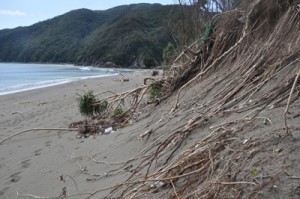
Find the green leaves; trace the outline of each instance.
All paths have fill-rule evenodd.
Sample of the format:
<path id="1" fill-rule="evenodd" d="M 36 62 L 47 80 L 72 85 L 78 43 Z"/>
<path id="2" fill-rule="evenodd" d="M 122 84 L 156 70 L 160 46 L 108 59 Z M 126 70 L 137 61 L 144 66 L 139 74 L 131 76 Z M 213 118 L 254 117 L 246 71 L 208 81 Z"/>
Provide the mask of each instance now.
<path id="1" fill-rule="evenodd" d="M 123 110 L 120 106 L 116 108 L 113 112 L 113 117 L 115 117 L 121 115 L 123 112 Z"/>
<path id="2" fill-rule="evenodd" d="M 250 172 L 252 175 L 256 175 L 258 171 L 256 167 L 252 167 L 254 168 L 251 168 Z"/>
<path id="3" fill-rule="evenodd" d="M 107 101 L 103 101 L 99 103 L 97 103 L 97 100 L 94 94 L 93 95 L 93 91 L 88 91 L 81 95 L 77 99 L 79 103 L 78 106 L 79 106 L 79 110 L 82 115 L 87 117 L 91 117 L 99 115 L 103 112 L 108 108 L 108 103 Z"/>
<path id="4" fill-rule="evenodd" d="M 211 33 L 212 31 L 212 27 L 209 25 L 208 25 L 205 30 L 204 34 L 201 36 L 200 40 L 202 44 L 203 44 L 208 37 Z"/>
<path id="5" fill-rule="evenodd" d="M 158 86 L 154 85 L 151 85 L 150 94 L 150 100 L 152 101 L 156 99 L 159 95 L 159 90 Z"/>
<path id="6" fill-rule="evenodd" d="M 163 64 L 168 65 L 173 58 L 172 56 L 176 55 L 175 54 L 175 48 L 173 44 L 174 43 L 169 42 L 167 46 L 164 48 L 163 53 Z"/>

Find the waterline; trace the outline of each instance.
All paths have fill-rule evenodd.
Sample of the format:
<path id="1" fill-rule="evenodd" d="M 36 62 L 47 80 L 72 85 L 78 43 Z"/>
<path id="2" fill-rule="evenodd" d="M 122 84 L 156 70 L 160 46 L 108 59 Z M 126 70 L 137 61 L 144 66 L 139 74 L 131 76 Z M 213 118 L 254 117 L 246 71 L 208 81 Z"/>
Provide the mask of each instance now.
<path id="1" fill-rule="evenodd" d="M 40 64 L 30 64 L 8 63 L 0 63 L 0 95 L 3 95 L 25 91 L 57 85 L 63 84 L 84 79 L 101 77 L 115 75 L 118 73 L 113 69 L 98 68 L 88 67 L 84 66 L 84 67 L 69 65 Z"/>

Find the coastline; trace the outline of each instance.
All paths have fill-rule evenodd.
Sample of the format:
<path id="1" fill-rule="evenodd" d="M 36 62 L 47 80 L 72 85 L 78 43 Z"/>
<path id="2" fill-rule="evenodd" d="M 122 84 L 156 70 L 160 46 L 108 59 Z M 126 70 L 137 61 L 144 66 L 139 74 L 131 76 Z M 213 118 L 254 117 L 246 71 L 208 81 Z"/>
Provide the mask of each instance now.
<path id="1" fill-rule="evenodd" d="M 15 198 L 24 196 L 25 199 L 27 194 L 29 194 L 46 197 L 53 197 L 58 195 L 62 192 L 62 188 L 67 187 L 69 193 L 90 193 L 100 187 L 105 187 L 116 182 L 115 180 L 96 183 L 81 183 L 84 177 L 80 171 L 81 162 L 85 159 L 85 166 L 96 173 L 105 173 L 109 165 L 105 165 L 101 168 L 97 165 L 93 164 L 86 154 L 94 154 L 106 152 L 105 158 L 111 156 L 111 161 L 120 161 L 128 158 L 133 154 L 129 152 L 139 150 L 135 143 L 131 144 L 125 153 L 115 154 L 118 149 L 118 141 L 126 139 L 129 135 L 123 134 L 121 129 L 121 137 L 118 132 L 109 136 L 97 136 L 94 138 L 80 139 L 76 139 L 76 132 L 42 131 L 38 131 L 18 136 L 0 145 L 0 169 L 0 198 Z M 151 75 L 151 71 L 141 71 L 137 72 L 127 73 L 112 76 L 86 79 L 58 85 L 0 96 L 0 141 L 13 134 L 27 129 L 36 128 L 67 128 L 70 123 L 85 119 L 79 113 L 76 100 L 77 94 L 88 90 L 92 90 L 96 93 L 107 91 L 119 92 L 129 90 L 142 84 L 144 77 Z M 65 182 L 59 181 L 59 176 L 73 176 L 74 180 L 69 179 Z M 79 182 L 78 191 L 74 184 L 73 180 Z M 123 78 L 129 79 L 129 81 L 119 81 Z M 74 198 L 80 198 L 80 196 L 75 196 Z"/>
<path id="2" fill-rule="evenodd" d="M 0 96 L 15 93 L 53 86 L 86 79 L 117 75 L 119 73 L 124 73 L 127 71 L 119 71 L 109 68 L 95 68 L 91 66 L 78 66 L 63 64 L 64 65 L 46 64 L 28 64 L 0 63 L 0 68 L 2 72 L 0 75 L 0 83 L 3 85 L 0 89 Z M 133 70 L 128 72 L 134 72 Z M 21 65 L 24 64 L 24 67 Z"/>

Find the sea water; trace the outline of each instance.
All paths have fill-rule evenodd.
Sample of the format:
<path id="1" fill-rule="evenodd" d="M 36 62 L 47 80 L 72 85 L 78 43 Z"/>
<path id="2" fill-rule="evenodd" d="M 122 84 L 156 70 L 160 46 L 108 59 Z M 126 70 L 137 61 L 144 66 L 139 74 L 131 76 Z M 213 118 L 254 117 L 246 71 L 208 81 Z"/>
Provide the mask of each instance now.
<path id="1" fill-rule="evenodd" d="M 31 64 L 9 63 L 0 63 L 0 95 L 2 95 L 40 88 L 66 83 L 73 81 L 90 78 L 109 76 L 113 75 L 117 73 L 114 69 L 108 69 L 88 67 L 85 66 L 83 67 L 71 65 L 42 64 Z"/>

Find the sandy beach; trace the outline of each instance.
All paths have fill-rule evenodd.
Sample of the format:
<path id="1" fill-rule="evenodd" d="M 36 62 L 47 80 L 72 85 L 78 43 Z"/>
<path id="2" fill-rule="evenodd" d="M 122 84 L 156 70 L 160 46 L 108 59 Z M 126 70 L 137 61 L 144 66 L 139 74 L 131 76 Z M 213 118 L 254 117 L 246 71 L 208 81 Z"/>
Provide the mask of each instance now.
<path id="1" fill-rule="evenodd" d="M 220 158 L 214 159 L 221 164 L 220 169 L 224 168 L 235 157 L 235 153 L 228 153 L 233 149 L 239 153 L 240 161 L 243 166 L 238 182 L 243 182 L 243 174 L 249 177 L 249 172 L 259 172 L 256 183 L 270 183 L 262 194 L 276 197 L 279 193 L 273 190 L 273 184 L 268 182 L 268 178 L 259 178 L 262 174 L 267 175 L 281 174 L 275 184 L 283 190 L 278 197 L 288 194 L 296 198 L 297 194 L 299 166 L 298 154 L 299 144 L 299 97 L 290 107 L 288 115 L 288 123 L 292 134 L 284 138 L 285 134 L 283 117 L 285 105 L 270 106 L 261 112 L 255 120 L 243 119 L 253 111 L 225 113 L 221 112 L 210 117 L 206 120 L 201 120 L 201 114 L 207 107 L 203 105 L 211 101 L 223 83 L 213 88 L 209 94 L 203 95 L 211 82 L 210 78 L 187 89 L 180 99 L 181 105 L 171 115 L 170 112 L 177 96 L 172 94 L 167 100 L 162 101 L 157 105 L 149 105 L 144 109 L 140 109 L 141 113 L 139 117 L 124 127 L 111 134 L 91 136 L 83 139 L 78 139 L 75 131 L 31 131 L 8 140 L 0 145 L 0 199 L 22 198 L 53 199 L 71 198 L 76 199 L 117 198 L 125 190 L 129 191 L 134 198 L 166 198 L 166 194 L 170 194 L 174 192 L 171 186 L 160 187 L 169 181 L 157 181 L 145 178 L 148 167 L 150 173 L 157 172 L 157 179 L 169 179 L 160 175 L 160 169 L 166 168 L 166 160 L 170 159 L 171 163 L 179 163 L 185 158 L 190 158 L 185 153 L 196 148 L 205 149 L 210 145 L 210 150 L 199 153 L 193 161 L 198 161 L 199 155 L 207 161 L 203 167 L 213 161 L 208 158 L 211 150 L 220 149 Z M 93 89 L 95 94 L 110 91 L 118 93 L 131 90 L 143 84 L 144 78 L 151 75 L 151 71 L 141 71 L 122 75 L 84 80 L 56 86 L 8 95 L 0 96 L 0 141 L 15 133 L 34 128 L 68 128 L 68 124 L 85 119 L 79 113 L 76 100 L 77 94 Z M 177 146 L 172 142 L 168 143 L 168 139 L 178 136 L 192 123 L 204 121 L 197 129 L 186 130 L 187 135 Z M 143 193 L 135 197 L 135 186 L 141 186 L 135 182 L 151 188 L 157 187 L 157 192 Z M 157 157 L 156 152 L 164 143 L 166 148 L 152 166 L 148 166 L 152 157 Z M 225 129 L 227 125 L 237 130 L 216 133 L 216 129 Z M 229 148 L 218 148 L 218 143 L 223 143 L 224 135 Z M 266 86 L 267 90 L 281 81 L 280 77 Z M 117 186 L 128 180 L 129 187 L 123 186 L 111 194 Z M 177 190 L 181 189 L 182 181 L 174 183 Z M 141 135 L 150 130 L 151 134 L 141 140 Z M 217 144 L 209 145 L 209 139 L 217 140 Z M 250 149 L 258 155 L 252 157 Z M 260 98 L 262 94 L 258 93 L 256 97 Z M 132 198 L 124 195 L 120 198 Z M 246 183 L 244 189 L 250 188 Z M 225 178 L 221 183 L 227 183 Z M 225 72 L 220 71 L 219 76 Z M 120 81 L 125 79 L 130 81 Z"/>
<path id="2" fill-rule="evenodd" d="M 169 114 L 177 95 L 173 95 L 155 107 L 150 105 L 147 110 L 143 110 L 139 118 L 132 123 L 112 134 L 91 136 L 84 139 L 76 138 L 77 131 L 32 131 L 13 138 L 0 145 L 0 199 L 22 198 L 53 199 L 70 198 L 104 198 L 110 195 L 116 185 L 123 183 L 130 178 L 139 182 L 143 182 L 149 159 L 161 145 L 173 136 L 179 135 L 199 114 L 199 110 L 207 108 L 200 105 L 211 101 L 214 95 L 209 94 L 201 99 L 205 90 L 212 80 L 208 79 L 186 90 L 180 101 L 182 105 L 172 114 Z M 32 128 L 68 128 L 68 124 L 85 119 L 79 114 L 76 98 L 78 93 L 93 89 L 95 94 L 110 91 L 118 93 L 131 90 L 143 84 L 144 78 L 151 75 L 151 71 L 143 71 L 114 76 L 84 80 L 56 86 L 8 95 L 0 96 L 0 141 L 13 134 Z M 279 179 L 284 181 L 276 181 L 276 186 L 282 187 L 282 195 L 297 195 L 294 191 L 298 186 L 296 180 L 290 181 L 290 175 L 298 179 L 299 170 L 298 151 L 293 149 L 299 148 L 299 97 L 289 109 L 288 121 L 292 134 L 284 139 L 284 121 L 283 116 L 285 104 L 275 107 L 271 106 L 259 114 L 256 120 L 240 120 L 245 125 L 238 131 L 228 132 L 227 136 L 233 136 L 226 139 L 231 141 L 229 145 L 247 158 L 241 162 L 247 162 L 242 171 L 247 174 L 255 168 L 269 175 L 280 173 Z M 214 133 L 216 128 L 221 129 L 223 124 L 239 127 L 240 123 L 230 121 L 238 121 L 252 111 L 228 114 L 224 112 L 210 117 L 199 129 L 186 131 L 190 134 L 174 149 L 168 147 L 151 168 L 150 172 L 165 168 L 165 160 L 174 155 L 174 163 L 179 162 L 186 157 L 184 152 L 206 144 L 210 136 L 220 136 Z M 134 198 L 165 198 L 164 193 L 172 193 L 172 189 L 157 189 L 161 190 L 150 195 L 143 195 Z M 265 190 L 264 194 L 274 196 L 278 193 L 273 191 L 272 183 L 271 188 Z M 231 158 L 235 153 L 229 154 L 225 146 L 222 157 Z M 140 139 L 141 135 L 151 129 L 152 134 L 144 139 Z M 257 155 L 251 158 L 247 156 L 252 155 L 251 147 L 256 151 Z M 126 188 L 125 186 L 109 198 L 113 198 Z M 145 162 L 145 169 L 135 170 Z M 147 181 L 149 187 L 157 185 L 151 181 Z M 225 159 L 215 159 L 221 163 L 226 164 Z M 218 85 L 211 93 L 218 93 Z M 208 153 L 204 151 L 201 155 L 208 157 Z M 264 183 L 265 179 L 260 179 L 257 183 Z M 173 186 L 181 187 L 180 181 Z M 220 138 L 212 138 L 222 141 L 222 133 Z M 133 186 L 129 188 L 134 195 Z M 273 82 L 267 88 L 277 83 Z M 274 81 L 281 81 L 280 77 Z M 281 172 L 283 168 L 287 173 Z M 163 176 L 157 179 L 165 179 Z M 126 79 L 130 81 L 120 81 Z M 208 163 L 212 161 L 207 159 Z"/>
<path id="3" fill-rule="evenodd" d="M 98 189 L 112 185 L 125 177 L 126 173 L 104 180 L 97 180 L 106 175 L 104 173 L 111 170 L 115 167 L 118 168 L 118 164 L 109 165 L 104 162 L 100 163 L 95 160 L 111 162 L 118 162 L 126 160 L 138 152 L 142 146 L 134 142 L 127 146 L 125 151 L 120 145 L 120 141 L 127 139 L 132 140 L 142 130 L 136 129 L 131 130 L 137 133 L 128 132 L 130 128 L 126 128 L 126 130 L 120 130 L 113 134 L 93 137 L 85 139 L 76 139 L 76 132 L 64 131 L 35 131 L 24 134 L 7 141 L 0 146 L 0 199 L 17 198 L 32 198 L 37 197 L 54 198 L 60 195 L 66 190 L 69 195 L 84 194 L 71 197 L 74 198 L 83 198 L 89 195 L 84 193 L 91 193 Z M 143 78 L 151 73 L 143 71 L 141 72 L 127 73 L 123 75 L 90 79 L 35 90 L 0 96 L 0 141 L 13 134 L 27 129 L 36 128 L 68 128 L 69 123 L 85 119 L 80 114 L 77 107 L 76 97 L 76 93 L 83 93 L 83 91 L 94 90 L 94 93 L 100 93 L 104 91 L 112 91 L 117 92 L 129 90 L 143 83 Z M 129 81 L 123 82 L 119 80 L 127 77 Z M 88 182 L 87 177 L 93 182 Z"/>

